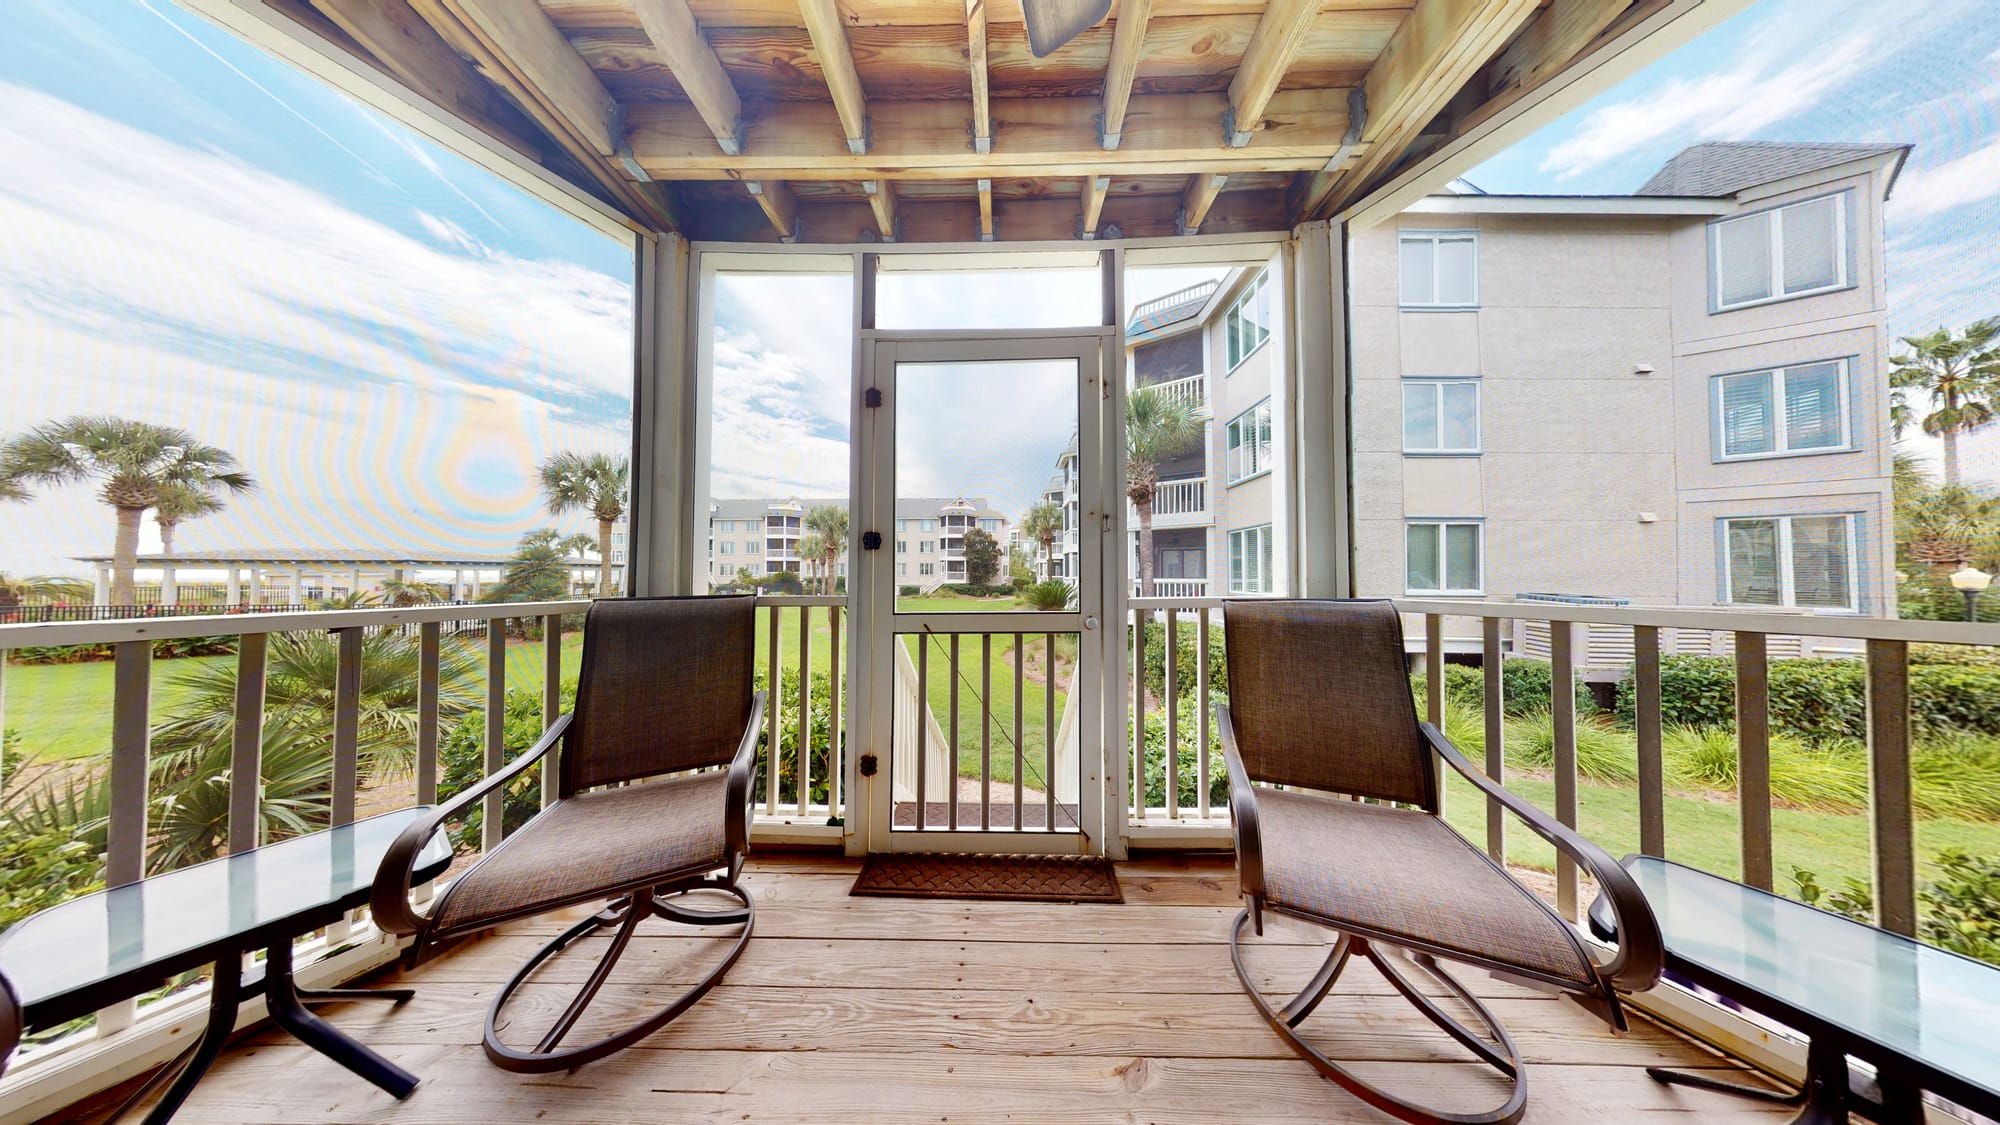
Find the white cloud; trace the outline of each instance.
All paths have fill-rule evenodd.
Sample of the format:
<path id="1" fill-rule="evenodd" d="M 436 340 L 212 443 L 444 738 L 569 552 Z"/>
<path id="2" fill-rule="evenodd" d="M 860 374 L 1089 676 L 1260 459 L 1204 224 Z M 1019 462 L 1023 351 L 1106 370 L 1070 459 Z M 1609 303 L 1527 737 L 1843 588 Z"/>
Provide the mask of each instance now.
<path id="1" fill-rule="evenodd" d="M 1918 219 L 2000 196 L 2000 135 L 1995 135 L 1982 147 L 1935 167 L 1912 169 L 1903 176 L 1891 200 L 1891 210 L 1897 221 Z"/>
<path id="2" fill-rule="evenodd" d="M 80 410 L 111 412 L 186 426 L 237 454 L 264 488 L 182 531 L 188 545 L 367 545 L 491 551 L 504 548 L 520 531 L 544 522 L 531 473 L 535 461 L 554 447 L 625 449 L 630 382 L 630 285 L 568 262 L 523 260 L 492 250 L 446 218 L 417 215 L 426 240 L 350 211 L 337 200 L 219 153 L 189 149 L 24 87 L 0 83 L 0 149 L 9 155 L 0 187 L 0 391 L 10 405 L 2 431 Z M 63 569 L 62 557 L 108 547 L 110 517 L 80 489 L 64 489 L 26 506 L 0 508 L 0 568 Z"/>

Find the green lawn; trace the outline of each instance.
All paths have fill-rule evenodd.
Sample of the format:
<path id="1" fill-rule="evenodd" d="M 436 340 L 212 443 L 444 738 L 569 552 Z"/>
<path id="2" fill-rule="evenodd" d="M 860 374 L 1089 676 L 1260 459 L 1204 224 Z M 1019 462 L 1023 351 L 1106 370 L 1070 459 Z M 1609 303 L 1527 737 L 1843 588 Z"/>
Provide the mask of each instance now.
<path id="1" fill-rule="evenodd" d="M 4 670 L 4 726 L 20 735 L 19 751 L 31 759 L 49 761 L 108 754 L 110 748 L 113 670 L 112 661 L 62 665 L 7 665 Z M 155 663 L 150 711 L 156 720 L 185 695 L 172 671 L 233 659 L 229 657 L 190 657 Z"/>
<path id="2" fill-rule="evenodd" d="M 991 648 L 991 726 L 983 726 L 980 702 L 984 691 L 984 656 L 981 637 L 972 634 L 961 638 L 957 678 L 952 677 L 948 637 L 933 637 L 927 646 L 929 665 L 926 675 L 926 689 L 932 713 L 949 736 L 952 692 L 958 692 L 959 710 L 956 740 L 960 776 L 978 779 L 982 771 L 982 740 L 990 740 L 991 776 L 1002 783 L 1014 780 L 1015 646 L 1012 635 L 993 636 Z M 1029 635 L 1024 659 L 1027 675 L 1021 686 L 1023 781 L 1027 786 L 1045 790 L 1048 692 L 1040 671 L 1047 645 L 1041 636 Z M 1058 637 L 1059 680 L 1069 676 L 1064 660 L 1074 660 L 1073 642 L 1067 645 Z M 1053 702 L 1055 721 L 1059 727 L 1068 694 L 1058 689 Z M 917 637 L 903 639 L 914 660 L 917 652 Z"/>

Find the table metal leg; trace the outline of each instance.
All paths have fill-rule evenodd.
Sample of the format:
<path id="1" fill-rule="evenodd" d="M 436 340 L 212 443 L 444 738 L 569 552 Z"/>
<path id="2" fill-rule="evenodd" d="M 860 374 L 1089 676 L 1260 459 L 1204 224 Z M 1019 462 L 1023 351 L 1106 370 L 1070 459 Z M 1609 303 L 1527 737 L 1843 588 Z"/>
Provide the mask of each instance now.
<path id="1" fill-rule="evenodd" d="M 418 1084 L 420 1079 L 325 1022 L 305 1008 L 293 978 L 293 960 L 290 942 L 280 941 L 267 950 L 266 985 L 267 1003 L 272 1020 L 295 1037 L 400 1100 L 408 1097 Z M 350 999 L 354 996 L 321 994 L 318 999 Z M 396 998 L 394 991 L 364 994 Z M 326 990 L 330 993 L 345 993 L 354 990 Z"/>
<path id="2" fill-rule="evenodd" d="M 1850 1069 L 1846 1053 L 1839 1045 L 1817 1038 L 1809 1043 L 1806 1075 L 1803 1086 L 1798 1092 L 1789 1094 L 1764 1088 L 1722 1081 L 1700 1075 L 1653 1067 L 1647 1073 L 1657 1081 L 1802 1107 L 1791 1125 L 1848 1125 L 1851 1112 L 1859 1111 L 1873 1119 L 1902 1125 L 1907 1119 L 1897 1114 L 1892 1105 L 1882 1118 L 1869 1111 L 1878 1109 L 1852 1096 Z"/>
<path id="3" fill-rule="evenodd" d="M 227 949 L 216 961 L 212 973 L 209 1015 L 202 1037 L 186 1056 L 186 1060 L 167 1089 L 145 1118 L 146 1125 L 162 1125 L 171 1120 L 192 1090 L 222 1051 L 234 1029 L 240 1000 L 242 952 Z M 156 1086 L 158 1074 L 107 1120 L 115 1121 Z M 171 1062 L 160 1074 L 172 1071 Z"/>

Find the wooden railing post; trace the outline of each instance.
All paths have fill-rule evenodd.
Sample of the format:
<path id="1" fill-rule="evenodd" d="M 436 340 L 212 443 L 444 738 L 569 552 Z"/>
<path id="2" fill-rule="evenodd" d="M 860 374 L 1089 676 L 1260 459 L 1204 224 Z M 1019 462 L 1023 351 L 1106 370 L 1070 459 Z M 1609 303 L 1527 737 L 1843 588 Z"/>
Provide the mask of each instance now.
<path id="1" fill-rule="evenodd" d="M 506 618 L 488 619 L 486 626 L 487 656 L 487 691 L 484 731 L 484 775 L 489 776 L 503 768 L 505 759 L 506 649 Z M 485 796 L 482 805 L 481 843 L 482 852 L 492 852 L 503 840 L 504 791 L 497 789 Z"/>
<path id="2" fill-rule="evenodd" d="M 239 636 L 237 680 L 235 687 L 227 847 L 232 855 L 257 847 L 261 841 L 261 761 L 268 634 L 254 633 Z"/>
<path id="3" fill-rule="evenodd" d="M 1442 615 L 1425 614 L 1425 673 L 1427 704 L 1427 720 L 1442 731 L 1444 723 L 1445 693 L 1443 670 Z M 1446 770 L 1441 759 L 1433 752 L 1432 770 L 1438 781 L 1436 794 L 1439 814 L 1443 815 L 1447 806 L 1445 779 Z"/>
<path id="4" fill-rule="evenodd" d="M 1164 798 L 1167 816 L 1176 820 L 1179 816 L 1178 780 L 1179 774 L 1178 684 L 1177 664 L 1178 650 L 1178 615 L 1176 609 L 1170 607 L 1165 610 L 1164 678 L 1163 714 L 1166 743 L 1165 763 L 1166 779 Z"/>
<path id="5" fill-rule="evenodd" d="M 1635 626 L 1634 631 L 1635 726 L 1637 753 L 1641 853 L 1665 859 L 1664 769 L 1661 694 L 1660 630 L 1653 626 Z"/>
<path id="6" fill-rule="evenodd" d="M 1485 745 L 1485 769 L 1490 778 L 1504 784 L 1505 770 L 1504 744 L 1505 730 L 1504 671 L 1500 619 L 1488 616 L 1482 619 L 1482 665 L 1484 696 L 1482 711 Z M 1486 838 L 1489 855 L 1497 862 L 1506 862 L 1506 814 L 1497 799 L 1488 798 L 1486 802 Z"/>
<path id="7" fill-rule="evenodd" d="M 798 609 L 798 709 L 795 757 L 795 778 L 797 789 L 797 814 L 802 818 L 808 814 L 810 803 L 811 754 L 810 637 L 812 610 L 811 605 L 800 605 Z"/>
<path id="8" fill-rule="evenodd" d="M 1767 640 L 1763 633 L 1738 632 L 1734 635 L 1738 740 L 1738 781 L 1741 834 L 1742 883 L 1766 891 L 1773 889 L 1774 860 L 1772 827 Z"/>
<path id="9" fill-rule="evenodd" d="M 843 697 L 845 685 L 845 669 L 843 664 L 841 643 L 843 607 L 837 605 L 829 608 L 830 646 L 829 673 L 830 685 L 828 811 L 830 817 L 842 817 L 843 747 Z"/>
<path id="10" fill-rule="evenodd" d="M 437 801 L 439 728 L 440 656 L 441 622 L 423 622 L 419 632 L 418 708 L 416 776 L 416 800 L 419 805 L 434 805 Z"/>
<path id="11" fill-rule="evenodd" d="M 363 641 L 363 629 L 359 627 L 337 629 L 337 665 L 334 701 L 333 768 L 330 822 L 334 827 L 352 823 L 355 818 L 359 773 L 358 745 Z"/>
<path id="12" fill-rule="evenodd" d="M 562 652 L 562 619 L 560 614 L 550 614 L 543 618 L 544 647 L 543 710 L 544 732 L 552 726 L 561 715 Z M 559 789 L 559 748 L 554 748 L 546 755 L 540 765 L 542 807 L 546 809 L 556 802 Z"/>
<path id="13" fill-rule="evenodd" d="M 1551 621 L 1549 625 L 1551 660 L 1551 702 L 1556 817 L 1564 826 L 1575 828 L 1578 822 L 1578 771 L 1576 742 L 1575 673 L 1573 650 L 1573 624 L 1568 621 Z M 1573 921 L 1578 919 L 1579 880 L 1576 862 L 1558 850 L 1556 863 L 1558 913 Z"/>
<path id="14" fill-rule="evenodd" d="M 1131 808 L 1134 819 L 1143 819 L 1146 812 L 1145 744 L 1146 740 L 1144 664 L 1146 609 L 1132 610 L 1132 697 L 1133 737 L 1131 759 Z"/>
<path id="15" fill-rule="evenodd" d="M 117 643 L 114 648 L 113 720 L 110 772 L 110 803 L 107 829 L 106 886 L 115 887 L 139 881 L 145 874 L 145 847 L 148 834 L 148 801 L 150 685 L 152 642 L 145 639 Z"/>
<path id="16" fill-rule="evenodd" d="M 1870 819 L 1876 925 L 1896 933 L 1914 937 L 1917 922 L 1907 642 L 1872 640 L 1867 643 L 1867 709 L 1870 780 Z"/>
<path id="17" fill-rule="evenodd" d="M 1210 626 L 1210 610 L 1205 606 L 1197 611 L 1196 703 L 1197 727 L 1198 799 L 1199 815 L 1205 819 L 1211 815 L 1210 802 L 1211 779 L 1210 742 L 1211 735 L 1209 654 L 1211 641 Z"/>

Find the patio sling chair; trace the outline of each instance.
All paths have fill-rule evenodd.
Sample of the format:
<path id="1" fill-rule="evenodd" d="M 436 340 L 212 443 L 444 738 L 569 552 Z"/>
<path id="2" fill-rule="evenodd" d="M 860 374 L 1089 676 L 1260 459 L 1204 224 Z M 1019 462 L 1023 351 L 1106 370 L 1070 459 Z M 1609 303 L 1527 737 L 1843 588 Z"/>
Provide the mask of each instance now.
<path id="1" fill-rule="evenodd" d="M 1617 990 L 1643 991 L 1657 982 L 1663 956 L 1659 929 L 1637 885 L 1609 855 L 1479 772 L 1434 726 L 1417 721 L 1398 612 L 1385 600 L 1229 600 L 1224 613 L 1229 703 L 1216 709 L 1227 766 L 1240 882 L 1247 904 L 1231 930 L 1231 956 L 1243 988 L 1279 1036 L 1325 1077 L 1385 1113 L 1413 1123 L 1517 1122 L 1526 1108 L 1526 1085 L 1519 1051 L 1489 1008 L 1436 963 L 1442 957 L 1515 981 L 1571 995 L 1621 1035 L 1626 1028 Z M 1318 1007 L 1354 954 L 1367 958 L 1421 1014 L 1508 1080 L 1509 1096 L 1497 1110 L 1472 1114 L 1433 1110 L 1384 1091 L 1328 1057 L 1301 1036 L 1297 1027 Z M 1615 957 L 1600 965 L 1587 951 L 1575 930 L 1441 819 L 1435 755 L 1592 874 L 1616 910 L 1621 941 Z M 1245 968 L 1242 938 L 1247 924 L 1261 937 L 1266 910 L 1331 929 L 1338 935 L 1324 963 L 1297 996 L 1274 1007 Z M 1484 1035 L 1461 1025 L 1406 974 L 1414 966 L 1472 1012 Z"/>
<path id="2" fill-rule="evenodd" d="M 610 898 L 610 907 L 575 924 L 533 954 L 493 1000 L 484 1026 L 484 1050 L 496 1065 L 514 1072 L 543 1072 L 571 1068 L 606 1056 L 645 1038 L 690 1008 L 720 982 L 751 937 L 755 905 L 737 881 L 747 850 L 752 780 L 765 693 L 753 691 L 755 597 L 600 599 L 587 611 L 576 703 L 531 749 L 405 830 L 385 855 L 370 904 L 377 925 L 393 933 L 416 936 L 411 964 L 453 939 L 531 915 Z M 734 944 L 711 971 L 678 999 L 631 1027 L 583 1046 L 559 1046 L 605 982 L 642 921 L 654 917 L 696 926 L 741 925 Z M 412 865 L 427 840 L 447 821 L 510 782 L 557 747 L 557 799 L 454 880 L 423 915 L 410 906 Z M 614 927 L 610 943 L 573 1000 L 530 1051 L 505 1045 L 497 1033 L 502 1011 L 517 988 L 547 960 L 592 931 Z M 698 910 L 675 897 L 697 890 L 732 895 L 742 906 Z"/>

